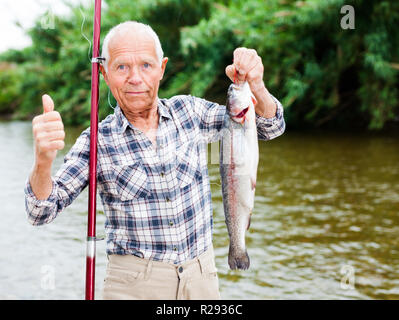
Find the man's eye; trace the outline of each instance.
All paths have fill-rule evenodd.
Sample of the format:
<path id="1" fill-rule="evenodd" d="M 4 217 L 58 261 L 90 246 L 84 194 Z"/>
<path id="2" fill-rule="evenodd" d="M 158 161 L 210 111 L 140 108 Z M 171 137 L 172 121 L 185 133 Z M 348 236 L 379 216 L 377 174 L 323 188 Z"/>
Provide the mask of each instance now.
<path id="1" fill-rule="evenodd" d="M 126 70 L 126 66 L 124 65 L 120 65 L 116 68 L 119 70 Z"/>
<path id="2" fill-rule="evenodd" d="M 144 62 L 143 67 L 147 69 L 148 67 L 149 69 L 150 65 L 149 63 L 145 63 Z"/>

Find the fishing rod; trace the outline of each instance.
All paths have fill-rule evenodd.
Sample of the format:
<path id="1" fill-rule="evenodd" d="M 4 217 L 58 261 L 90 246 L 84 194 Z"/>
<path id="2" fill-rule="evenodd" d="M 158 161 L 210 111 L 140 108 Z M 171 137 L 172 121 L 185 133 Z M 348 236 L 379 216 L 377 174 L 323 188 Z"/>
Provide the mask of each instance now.
<path id="1" fill-rule="evenodd" d="M 92 57 L 91 94 L 91 106 L 90 129 L 90 150 L 89 173 L 89 189 L 88 212 L 87 246 L 86 257 L 86 275 L 85 298 L 87 300 L 94 300 L 95 286 L 95 267 L 96 245 L 96 204 L 97 182 L 97 146 L 98 124 L 98 111 L 99 89 L 99 65 L 103 59 L 100 56 L 99 50 L 100 46 L 101 14 L 101 0 L 95 0 L 93 30 L 93 46 Z"/>

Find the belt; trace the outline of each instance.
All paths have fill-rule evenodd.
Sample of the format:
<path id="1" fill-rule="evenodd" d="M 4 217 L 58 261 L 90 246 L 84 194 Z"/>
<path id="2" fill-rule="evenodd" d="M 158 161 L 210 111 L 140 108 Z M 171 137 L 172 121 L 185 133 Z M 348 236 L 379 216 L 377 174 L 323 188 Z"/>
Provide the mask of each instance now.
<path id="1" fill-rule="evenodd" d="M 158 261 L 150 259 L 141 258 L 134 255 L 119 255 L 113 254 L 108 256 L 109 263 L 112 267 L 125 269 L 129 269 L 129 265 L 135 265 L 135 268 L 144 273 L 144 279 L 148 279 L 152 272 L 157 270 L 162 272 L 164 276 L 181 279 L 185 278 L 191 274 L 196 272 L 205 273 L 216 272 L 214 261 L 214 256 L 213 249 L 211 246 L 209 249 L 197 257 L 186 261 L 177 265 L 167 262 Z"/>

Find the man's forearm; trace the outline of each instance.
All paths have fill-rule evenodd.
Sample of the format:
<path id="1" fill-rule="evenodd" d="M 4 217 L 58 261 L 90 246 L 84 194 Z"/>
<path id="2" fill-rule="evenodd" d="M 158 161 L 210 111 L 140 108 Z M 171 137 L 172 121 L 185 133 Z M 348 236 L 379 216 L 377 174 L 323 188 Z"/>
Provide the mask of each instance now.
<path id="1" fill-rule="evenodd" d="M 37 164 L 35 163 L 31 173 L 29 179 L 31 186 L 33 192 L 38 200 L 46 200 L 50 196 L 52 189 L 51 168 L 51 164 Z"/>
<path id="2" fill-rule="evenodd" d="M 277 106 L 275 102 L 268 91 L 263 82 L 262 83 L 258 85 L 255 89 L 252 90 L 255 97 L 257 101 L 257 103 L 255 106 L 255 112 L 260 116 L 266 118 L 273 118 L 276 114 Z"/>

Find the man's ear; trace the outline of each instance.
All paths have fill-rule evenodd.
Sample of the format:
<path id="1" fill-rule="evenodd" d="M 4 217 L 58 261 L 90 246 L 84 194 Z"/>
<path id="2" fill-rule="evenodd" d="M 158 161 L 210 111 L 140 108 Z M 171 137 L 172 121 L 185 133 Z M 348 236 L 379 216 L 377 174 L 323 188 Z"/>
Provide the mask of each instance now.
<path id="1" fill-rule="evenodd" d="M 160 80 L 162 80 L 162 78 L 163 78 L 166 67 L 167 61 L 168 63 L 168 58 L 166 57 L 162 59 L 161 69 L 162 71 Z"/>
<path id="2" fill-rule="evenodd" d="M 99 67 L 105 81 L 108 86 L 108 81 L 107 74 L 104 68 L 104 66 L 100 64 Z"/>

